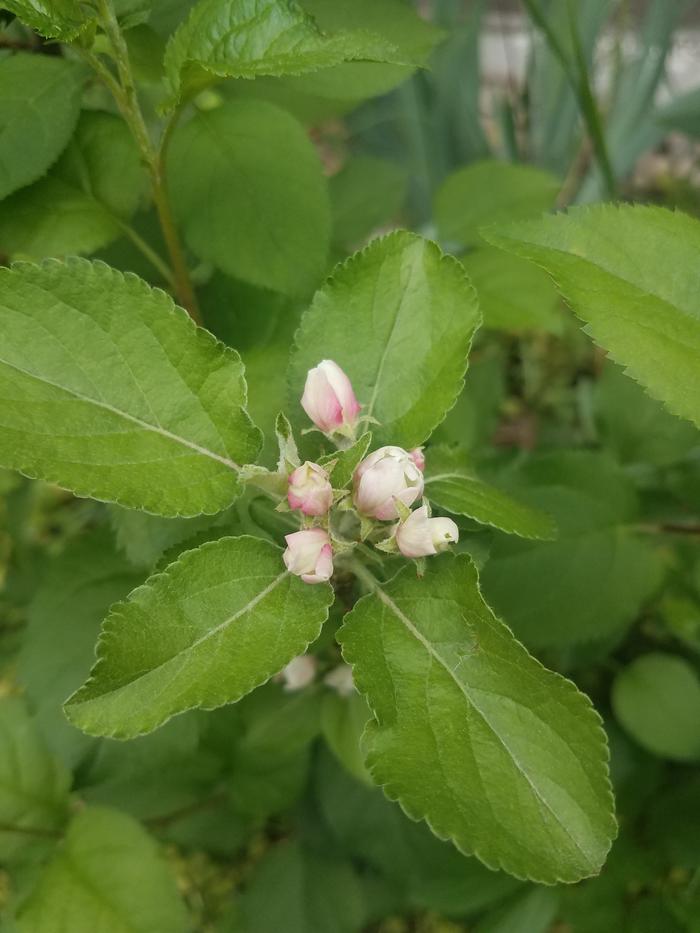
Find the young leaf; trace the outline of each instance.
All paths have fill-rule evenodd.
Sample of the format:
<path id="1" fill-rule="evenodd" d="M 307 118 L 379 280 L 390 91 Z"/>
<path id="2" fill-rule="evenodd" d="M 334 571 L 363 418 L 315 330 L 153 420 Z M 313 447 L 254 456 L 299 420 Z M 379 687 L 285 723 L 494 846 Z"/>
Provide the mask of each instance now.
<path id="1" fill-rule="evenodd" d="M 29 716 L 22 702 L 15 698 L 5 698 L 0 701 L 0 855 L 4 860 L 29 839 L 32 828 L 50 831 L 61 826 L 66 817 L 70 776 L 61 763 L 51 755 L 36 726 Z M 24 828 L 27 834 L 2 831 L 9 825 Z"/>
<path id="2" fill-rule="evenodd" d="M 94 933 L 98 930 L 140 933 L 186 933 L 189 927 L 184 906 L 177 889 L 175 879 L 154 841 L 135 820 L 114 810 L 95 807 L 83 810 L 73 819 L 62 846 L 43 871 L 36 886 L 19 910 L 17 924 L 18 933 Z"/>
<path id="3" fill-rule="evenodd" d="M 453 457 L 440 457 L 444 462 L 444 470 L 438 460 L 434 473 L 429 471 L 434 459 L 431 448 L 428 457 L 428 469 L 425 480 L 425 494 L 431 502 L 451 513 L 468 517 L 476 521 L 525 538 L 551 539 L 556 537 L 556 525 L 548 514 L 518 501 L 499 489 L 469 474 L 465 468 L 459 465 L 459 460 Z"/>
<path id="4" fill-rule="evenodd" d="M 85 73 L 81 67 L 64 59 L 26 53 L 17 53 L 0 60 L 0 132 L 2 136 L 2 147 L 0 151 L 0 198 L 4 198 L 17 189 L 31 183 L 44 174 L 68 143 L 78 119 L 82 89 Z"/>
<path id="5" fill-rule="evenodd" d="M 435 216 L 441 238 L 468 246 L 480 243 L 479 228 L 487 224 L 535 216 L 552 207 L 560 184 L 557 178 L 549 173 L 530 166 L 494 161 L 477 162 L 458 170 L 449 176 L 438 191 L 435 200 Z"/>
<path id="6" fill-rule="evenodd" d="M 149 287 L 135 276 L 118 272 L 101 263 L 75 259 L 64 263 L 49 261 L 40 266 L 21 264 L 0 271 L 0 383 L 5 401 L 0 429 L 0 463 L 31 476 L 57 483 L 82 496 L 90 496 L 167 516 L 214 513 L 228 506 L 241 491 L 237 467 L 256 456 L 260 435 L 246 414 L 243 369 L 238 355 L 195 326 L 164 292 Z"/>
<path id="7" fill-rule="evenodd" d="M 425 819 L 439 838 L 450 838 L 465 854 L 474 854 L 489 866 L 543 883 L 574 882 L 600 871 L 615 832 L 605 736 L 589 700 L 572 683 L 542 667 L 492 614 L 479 593 L 476 570 L 465 555 L 432 558 L 421 580 L 407 567 L 388 584 L 375 583 L 373 593 L 361 599 L 349 614 L 338 636 L 360 692 L 365 694 L 376 718 L 365 734 L 368 768 L 374 780 L 415 819 Z"/>
<path id="8" fill-rule="evenodd" d="M 616 717 L 624 727 L 644 748 L 661 757 L 681 761 L 700 761 L 700 679 L 690 664 L 682 658 L 656 652 L 641 656 L 624 668 L 616 678 L 612 690 L 612 704 Z"/>
<path id="9" fill-rule="evenodd" d="M 45 177 L 33 185 L 16 192 L 4 202 L 0 220 L 0 250 L 10 256 L 20 255 L 24 258 L 38 258 L 95 252 L 123 234 L 124 224 L 136 210 L 143 186 L 144 176 L 138 152 L 124 121 L 111 114 L 97 111 L 84 111 L 74 136 L 63 154 Z"/>
<path id="10" fill-rule="evenodd" d="M 1 6 L 15 14 L 20 20 L 30 26 L 45 37 L 58 39 L 65 42 L 70 41 L 90 25 L 89 11 L 91 7 L 76 0 L 2 0 Z M 38 64 L 38 56 L 32 56 L 33 62 Z"/>
<path id="11" fill-rule="evenodd" d="M 342 489 L 351 481 L 356 468 L 366 455 L 372 442 L 372 432 L 364 432 L 355 443 L 345 450 L 333 452 L 319 459 L 319 464 L 324 465 L 335 461 L 335 465 L 331 475 L 332 484 L 335 489 Z"/>
<path id="12" fill-rule="evenodd" d="M 254 78 L 258 76 L 300 75 L 351 60 L 359 60 L 414 64 L 413 57 L 398 49 L 393 41 L 365 29 L 341 30 L 332 35 L 325 34 L 295 0 L 200 0 L 170 40 L 165 55 L 166 74 L 171 88 L 171 104 L 205 86 L 215 77 Z"/>
<path id="13" fill-rule="evenodd" d="M 248 282 L 289 294 L 305 293 L 315 286 L 324 273 L 330 230 L 330 212 L 326 185 L 318 156 L 301 125 L 281 109 L 261 101 L 231 101 L 214 111 L 202 112 L 174 133 L 168 165 L 170 182 L 176 197 L 176 206 L 185 236 L 195 253 L 219 266 L 224 272 Z"/>
<path id="14" fill-rule="evenodd" d="M 307 371 L 325 357 L 334 360 L 345 370 L 363 407 L 361 417 L 369 418 L 375 444 L 396 444 L 409 448 L 422 443 L 450 409 L 462 388 L 472 337 L 480 322 L 476 296 L 458 260 L 443 254 L 435 244 L 414 234 L 399 231 L 376 240 L 336 269 L 327 284 L 318 292 L 302 319 L 291 363 L 290 384 L 296 413 Z M 353 323 L 348 335 L 348 321 Z"/>
<path id="15" fill-rule="evenodd" d="M 176 714 L 195 707 L 211 709 L 237 700 L 270 678 L 318 636 L 334 594 L 329 584 L 308 585 L 285 570 L 280 549 L 257 538 L 222 538 L 187 552 L 130 594 L 127 600 L 113 606 L 105 621 L 97 650 L 97 661 L 88 682 L 66 702 L 66 713 L 71 722 L 90 734 L 127 738 L 151 731 Z"/>
<path id="16" fill-rule="evenodd" d="M 700 425 L 700 318 L 695 271 L 700 261 L 700 222 L 685 215 L 655 207 L 620 205 L 602 205 L 573 209 L 568 212 L 487 232 L 488 241 L 546 268 L 578 316 L 586 323 L 586 331 L 619 363 L 625 366 L 627 374 L 642 384 L 652 396 L 664 402 L 671 411 Z"/>

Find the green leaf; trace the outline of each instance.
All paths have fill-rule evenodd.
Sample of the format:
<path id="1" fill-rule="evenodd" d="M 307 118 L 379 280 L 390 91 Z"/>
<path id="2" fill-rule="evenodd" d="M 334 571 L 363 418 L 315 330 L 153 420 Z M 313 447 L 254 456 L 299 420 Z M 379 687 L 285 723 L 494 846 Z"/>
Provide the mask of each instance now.
<path id="1" fill-rule="evenodd" d="M 504 872 L 491 871 L 475 858 L 467 858 L 450 843 L 437 838 L 423 822 L 414 822 L 398 807 L 394 806 L 378 789 L 353 779 L 327 753 L 319 756 L 316 793 L 325 819 L 343 850 L 388 878 L 401 892 L 407 905 L 416 909 L 437 911 L 452 916 L 464 916 L 480 912 L 522 888 L 523 884 Z"/>
<path id="2" fill-rule="evenodd" d="M 661 757 L 681 761 L 700 761 L 700 679 L 691 665 L 682 658 L 656 652 L 641 656 L 624 668 L 615 679 L 612 690 L 612 704 L 616 717 L 628 732 L 647 750 Z"/>
<path id="3" fill-rule="evenodd" d="M 531 166 L 488 160 L 473 163 L 456 171 L 447 178 L 436 194 L 434 208 L 436 221 L 441 238 L 468 246 L 480 243 L 479 228 L 487 224 L 514 220 L 540 214 L 552 207 L 560 184 L 555 176 Z"/>
<path id="4" fill-rule="evenodd" d="M 87 808 L 73 819 L 61 848 L 47 866 L 29 897 L 19 910 L 17 924 L 19 933 L 95 933 L 98 929 L 118 933 L 185 933 L 189 928 L 184 907 L 179 895 L 174 877 L 151 837 L 133 819 L 115 811 L 101 808 Z"/>
<path id="5" fill-rule="evenodd" d="M 200 113 L 174 133 L 168 161 L 169 177 L 178 216 L 188 243 L 196 254 L 220 267 L 224 272 L 254 284 L 288 294 L 305 293 L 315 286 L 324 273 L 330 232 L 330 212 L 326 185 L 317 153 L 300 124 L 281 109 L 260 101 L 230 101 L 216 110 Z"/>
<path id="6" fill-rule="evenodd" d="M 136 210 L 143 185 L 144 176 L 137 149 L 123 120 L 104 112 L 86 111 L 82 116 L 74 137 L 59 160 L 42 180 L 17 192 L 5 201 L 0 219 L 0 249 L 8 255 L 35 258 L 95 252 L 123 234 L 124 224 Z"/>
<path id="7" fill-rule="evenodd" d="M 656 120 L 665 127 L 673 129 L 694 137 L 700 137 L 700 88 L 696 87 L 684 93 L 676 96 L 656 113 Z"/>
<path id="8" fill-rule="evenodd" d="M 438 837 L 451 839 L 464 854 L 474 854 L 489 866 L 543 883 L 572 882 L 600 871 L 615 833 L 605 736 L 589 700 L 569 681 L 543 668 L 493 615 L 479 593 L 476 570 L 466 556 L 445 555 L 428 561 L 424 578 L 418 579 L 413 568 L 406 568 L 387 584 L 376 584 L 372 594 L 359 600 L 338 634 L 346 660 L 352 665 L 358 690 L 366 695 L 376 719 L 365 732 L 368 768 L 374 780 L 414 819 L 425 819 Z"/>
<path id="9" fill-rule="evenodd" d="M 396 444 L 409 448 L 423 442 L 451 408 L 463 386 L 471 340 L 480 320 L 476 296 L 457 259 L 444 255 L 434 243 L 402 230 L 375 240 L 336 269 L 303 316 L 290 366 L 290 384 L 297 421 L 302 422 L 299 403 L 307 371 L 324 358 L 334 359 L 350 377 L 358 400 L 364 405 L 362 416 L 378 420 L 378 425 L 371 424 L 375 444 Z M 352 321 L 352 331 L 348 335 L 348 321 Z"/>
<path id="10" fill-rule="evenodd" d="M 30 718 L 23 703 L 16 698 L 3 698 L 0 702 L 0 858 L 8 858 L 31 839 L 31 829 L 51 831 L 60 827 L 66 819 L 70 775 L 59 761 L 52 756 L 35 724 Z M 8 825 L 24 828 L 26 833 L 1 831 Z"/>
<path id="11" fill-rule="evenodd" d="M 546 268 L 578 316 L 586 323 L 586 331 L 637 381 L 674 413 L 700 425 L 700 383 L 696 377 L 700 366 L 700 314 L 694 270 L 700 260 L 700 223 L 693 218 L 656 207 L 597 205 L 488 232 L 488 241 Z"/>
<path id="12" fill-rule="evenodd" d="M 333 219 L 333 241 L 339 245 L 353 248 L 360 244 L 362 240 L 374 230 L 395 218 L 403 203 L 407 192 L 408 179 L 405 169 L 397 163 L 368 156 L 358 156 L 349 160 L 329 181 L 329 188 Z"/>
<path id="13" fill-rule="evenodd" d="M 530 933 L 549 933 L 558 913 L 560 896 L 558 891 L 541 887 L 532 889 L 521 894 L 517 898 L 493 911 L 474 928 L 474 933 L 519 933 L 526 930 Z"/>
<path id="14" fill-rule="evenodd" d="M 485 246 L 476 249 L 460 258 L 476 289 L 486 328 L 518 333 L 534 331 L 544 331 L 557 334 L 562 333 L 563 317 L 558 309 L 559 299 L 555 288 L 544 271 L 515 256 L 511 256 L 491 247 Z"/>
<path id="15" fill-rule="evenodd" d="M 232 778 L 231 800 L 236 812 L 261 820 L 290 808 L 302 794 L 307 782 L 312 744 L 319 732 L 319 691 L 305 690 L 290 694 L 285 692 L 279 685 L 271 683 L 249 695 L 236 708 L 242 721 L 241 734 L 232 740 L 230 726 L 224 734 L 229 753 Z"/>
<path id="16" fill-rule="evenodd" d="M 625 376 L 623 370 L 608 363 L 595 387 L 596 414 L 601 436 L 607 448 L 613 451 L 622 463 L 641 463 L 666 466 L 685 458 L 691 450 L 700 446 L 700 434 L 695 426 L 670 414 L 664 406 L 648 395 L 641 386 Z"/>
<path id="17" fill-rule="evenodd" d="M 65 42 L 71 41 L 91 23 L 86 13 L 90 8 L 76 0 L 2 0 L 1 7 L 12 12 L 21 20 L 45 37 L 58 39 Z M 38 56 L 32 56 L 36 63 Z"/>
<path id="18" fill-rule="evenodd" d="M 335 461 L 335 466 L 331 475 L 332 486 L 336 489 L 341 489 L 350 483 L 356 468 L 366 455 L 372 442 L 372 432 L 365 432 L 346 450 L 332 452 L 318 459 L 321 465 L 326 465 Z"/>
<path id="19" fill-rule="evenodd" d="M 70 139 L 78 119 L 84 74 L 82 68 L 61 58 L 22 53 L 0 59 L 0 132 L 3 141 L 0 156 L 0 198 L 38 179 L 58 157 Z"/>
<path id="20" fill-rule="evenodd" d="M 242 928 L 246 933 L 278 933 L 283 930 L 287 933 L 355 933 L 364 927 L 364 900 L 360 883 L 349 862 L 303 847 L 297 842 L 286 842 L 273 847 L 257 866 L 241 902 Z"/>
<path id="21" fill-rule="evenodd" d="M 17 676 L 32 707 L 36 724 L 50 749 L 70 767 L 75 766 L 92 741 L 66 721 L 62 708 L 66 695 L 77 688 L 86 676 L 94 659 L 94 646 L 102 619 L 112 603 L 125 597 L 143 578 L 143 573 L 134 569 L 122 555 L 116 553 L 110 537 L 103 528 L 70 543 L 62 554 L 51 561 L 29 607 L 27 628 L 18 659 Z"/>
<path id="22" fill-rule="evenodd" d="M 285 570 L 280 549 L 257 538 L 222 538 L 188 552 L 110 609 L 97 648 L 97 661 L 88 682 L 65 703 L 68 718 L 87 733 L 125 738 L 151 731 L 177 713 L 196 707 L 211 709 L 237 700 L 268 679 L 317 638 L 334 594 L 329 584 L 308 585 Z"/>
<path id="23" fill-rule="evenodd" d="M 481 573 L 481 582 L 487 600 L 528 646 L 538 647 L 576 643 L 618 635 L 635 619 L 643 603 L 652 595 L 661 578 L 661 560 L 648 539 L 635 534 L 631 526 L 639 517 L 639 507 L 633 483 L 610 458 L 590 452 L 570 451 L 541 455 L 510 474 L 509 489 L 520 501 L 554 515 L 559 530 L 556 542 L 521 541 L 500 536 L 493 544 L 490 558 Z"/>
<path id="24" fill-rule="evenodd" d="M 293 0 L 200 0 L 170 40 L 166 49 L 165 66 L 171 92 L 171 104 L 205 86 L 215 77 L 253 78 L 257 76 L 299 75 L 353 60 L 392 62 L 396 64 L 418 64 L 411 55 L 397 48 L 394 42 L 367 30 L 365 24 L 358 30 L 341 30 L 332 35 L 323 34 L 314 20 Z"/>
<path id="25" fill-rule="evenodd" d="M 432 503 L 453 514 L 466 516 L 476 521 L 525 538 L 551 539 L 556 537 L 556 525 L 548 514 L 519 502 L 501 490 L 469 474 L 468 470 L 459 463 L 460 458 L 452 453 L 446 458 L 438 448 L 436 461 L 431 448 L 426 458 L 428 467 L 425 480 L 425 493 Z"/>
<path id="26" fill-rule="evenodd" d="M 239 356 L 193 324 L 168 296 L 130 274 L 123 275 L 103 264 L 74 259 L 63 263 L 51 260 L 40 266 L 21 264 L 0 271 L 0 329 L 4 335 L 0 355 L 0 382 L 5 400 L 0 428 L 0 461 L 3 465 L 63 486 L 82 496 L 89 496 L 168 516 L 214 513 L 228 506 L 241 491 L 237 465 L 255 457 L 260 437 L 245 411 L 245 385 Z"/>
<path id="27" fill-rule="evenodd" d="M 321 710 L 321 724 L 323 735 L 329 747 L 340 763 L 355 777 L 362 781 L 369 782 L 369 776 L 364 764 L 364 757 L 361 750 L 361 736 L 371 715 L 365 699 L 354 690 L 349 696 L 342 696 L 334 691 L 328 691 L 323 698 Z"/>

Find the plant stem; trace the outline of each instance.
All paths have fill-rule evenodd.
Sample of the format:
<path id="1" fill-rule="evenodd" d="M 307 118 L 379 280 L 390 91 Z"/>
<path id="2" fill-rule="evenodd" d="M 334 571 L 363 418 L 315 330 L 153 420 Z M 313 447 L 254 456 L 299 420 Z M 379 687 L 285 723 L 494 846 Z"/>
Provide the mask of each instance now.
<path id="1" fill-rule="evenodd" d="M 530 17 L 544 34 L 551 50 L 558 59 L 577 98 L 605 184 L 608 195 L 611 199 L 616 197 L 616 182 L 607 150 L 601 117 L 590 84 L 587 67 L 576 20 L 575 7 L 571 0 L 567 0 L 568 15 L 576 68 L 572 67 L 567 54 L 554 30 L 541 10 L 536 0 L 522 0 Z"/>
<path id="2" fill-rule="evenodd" d="M 171 270 L 156 251 L 137 232 L 133 227 L 115 217 L 123 233 L 131 240 L 134 245 L 158 272 L 169 286 L 174 289 L 175 285 L 173 274 Z"/>
<path id="3" fill-rule="evenodd" d="M 167 191 L 164 160 L 165 148 L 176 119 L 175 114 L 167 126 L 158 149 L 153 145 L 141 108 L 132 74 L 128 49 L 113 9 L 110 0 L 98 0 L 98 8 L 102 27 L 111 44 L 119 78 L 118 82 L 94 54 L 88 53 L 90 62 L 109 86 L 137 144 L 150 175 L 153 198 L 173 272 L 172 279 L 178 300 L 196 322 L 201 324 L 201 315 L 172 211 Z"/>

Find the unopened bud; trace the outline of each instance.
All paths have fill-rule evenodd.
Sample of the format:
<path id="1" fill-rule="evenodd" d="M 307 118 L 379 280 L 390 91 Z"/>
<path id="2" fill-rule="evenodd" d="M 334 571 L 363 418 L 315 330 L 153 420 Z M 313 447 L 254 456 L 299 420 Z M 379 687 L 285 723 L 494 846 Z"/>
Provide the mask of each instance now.
<path id="1" fill-rule="evenodd" d="M 434 555 L 446 549 L 449 545 L 458 541 L 459 537 L 458 527 L 453 520 L 445 517 L 437 518 L 428 518 L 427 506 L 422 506 L 411 513 L 405 522 L 400 523 L 396 530 L 396 542 L 400 551 L 405 557 L 416 558 Z"/>
<path id="2" fill-rule="evenodd" d="M 422 447 L 416 447 L 409 452 L 409 455 L 420 471 L 424 473 L 426 462 Z"/>
<path id="3" fill-rule="evenodd" d="M 302 407 L 313 423 L 322 431 L 327 434 L 342 430 L 353 430 L 360 410 L 350 380 L 342 369 L 333 360 L 324 360 L 308 372 L 301 402 Z"/>
<path id="4" fill-rule="evenodd" d="M 304 582 L 312 584 L 320 583 L 329 580 L 333 572 L 332 548 L 328 534 L 325 530 L 318 528 L 312 528 L 293 533 L 285 536 L 287 547 L 283 555 L 284 562 L 290 573 L 300 576 Z"/>
<path id="5" fill-rule="evenodd" d="M 354 476 L 354 503 L 361 514 L 381 520 L 392 520 L 398 517 L 395 499 L 407 507 L 422 495 L 424 482 L 422 473 L 408 452 L 399 447 L 386 446 L 372 453 L 359 464 Z"/>
<path id="6" fill-rule="evenodd" d="M 287 500 L 291 509 L 300 510 L 304 515 L 313 516 L 325 515 L 330 508 L 333 500 L 333 492 L 328 473 L 318 464 L 307 461 L 291 473 L 288 480 L 288 489 Z"/>

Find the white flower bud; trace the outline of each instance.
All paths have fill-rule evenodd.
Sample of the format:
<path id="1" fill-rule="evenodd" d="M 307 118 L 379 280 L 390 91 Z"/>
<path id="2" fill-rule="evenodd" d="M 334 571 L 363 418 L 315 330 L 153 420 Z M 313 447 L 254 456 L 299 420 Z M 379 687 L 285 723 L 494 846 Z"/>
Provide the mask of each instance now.
<path id="1" fill-rule="evenodd" d="M 350 380 L 341 368 L 332 360 L 324 360 L 308 372 L 301 402 L 302 407 L 313 423 L 322 431 L 328 434 L 344 429 L 353 429 L 356 423 L 360 408 L 355 396 Z"/>
<path id="2" fill-rule="evenodd" d="M 283 560 L 289 572 L 298 576 L 306 583 L 315 584 L 329 580 L 333 572 L 332 550 L 329 537 L 325 530 L 318 528 L 313 528 L 293 533 L 285 536 L 287 547 L 283 555 Z"/>
<path id="3" fill-rule="evenodd" d="M 359 464 L 354 476 L 354 503 L 361 514 L 381 520 L 392 520 L 398 517 L 395 501 L 397 499 L 409 508 L 422 494 L 424 482 L 422 473 L 408 452 L 399 447 L 386 446 L 372 453 Z"/>
<path id="4" fill-rule="evenodd" d="M 333 500 L 333 492 L 328 473 L 318 464 L 307 461 L 292 472 L 288 480 L 288 492 L 287 497 L 290 508 L 300 510 L 304 515 L 315 516 L 325 515 L 330 508 Z"/>
<path id="5" fill-rule="evenodd" d="M 304 688 L 313 682 L 316 674 L 317 663 L 314 655 L 301 655 L 292 659 L 282 670 L 279 675 L 284 685 L 284 689 L 288 692 L 293 692 Z"/>
<path id="6" fill-rule="evenodd" d="M 428 518 L 427 506 L 422 506 L 411 513 L 405 522 L 399 524 L 396 529 L 396 542 L 400 551 L 405 557 L 416 558 L 434 555 L 446 549 L 449 545 L 458 541 L 459 537 L 458 527 L 452 519 L 446 518 Z"/>

